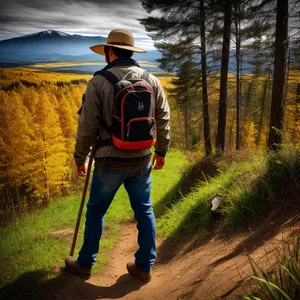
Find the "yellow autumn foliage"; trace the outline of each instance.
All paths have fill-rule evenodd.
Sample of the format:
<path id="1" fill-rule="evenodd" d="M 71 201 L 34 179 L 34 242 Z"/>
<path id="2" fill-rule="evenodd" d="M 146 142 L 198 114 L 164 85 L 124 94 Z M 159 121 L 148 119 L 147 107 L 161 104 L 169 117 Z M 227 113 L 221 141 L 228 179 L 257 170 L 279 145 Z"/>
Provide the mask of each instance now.
<path id="1" fill-rule="evenodd" d="M 66 195 L 82 187 L 82 182 L 76 176 L 74 171 L 73 152 L 78 117 L 77 112 L 80 106 L 87 82 L 91 79 L 93 75 L 73 74 L 41 71 L 36 69 L 22 68 L 0 69 L 0 191 L 3 196 L 0 205 L 0 211 L 18 210 L 23 206 L 38 204 L 43 204 L 60 195 Z M 262 149 L 266 147 L 268 131 L 268 113 L 270 108 L 271 84 L 268 85 L 264 107 L 262 105 L 262 96 L 266 76 L 255 77 L 250 74 L 242 76 L 241 127 L 241 146 L 247 150 Z M 289 74 L 289 79 L 286 91 L 284 129 L 284 141 L 289 142 L 300 141 L 300 94 L 300 71 L 292 70 Z M 172 77 L 158 77 L 166 92 L 171 109 L 171 138 L 173 147 L 184 147 L 183 135 L 184 131 L 183 112 L 177 104 L 175 98 L 168 95 L 168 88 L 172 87 Z M 236 80 L 235 75 L 229 74 L 228 85 L 226 144 L 227 149 L 235 148 L 236 130 Z M 214 141 L 218 123 L 218 108 L 220 84 L 219 79 L 219 74 L 208 76 L 208 88 L 211 140 Z M 202 149 L 204 145 L 201 90 L 199 88 L 199 97 L 198 104 L 193 109 L 193 115 L 189 123 L 191 133 L 190 140 L 195 150 Z"/>

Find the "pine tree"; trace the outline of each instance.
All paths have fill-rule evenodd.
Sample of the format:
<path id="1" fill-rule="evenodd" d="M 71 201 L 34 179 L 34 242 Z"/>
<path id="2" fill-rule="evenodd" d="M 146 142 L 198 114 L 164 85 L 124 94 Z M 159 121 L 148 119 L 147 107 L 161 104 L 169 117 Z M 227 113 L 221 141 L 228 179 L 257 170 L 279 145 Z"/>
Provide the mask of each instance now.
<path id="1" fill-rule="evenodd" d="M 288 20 L 288 0 L 277 0 L 276 26 L 275 37 L 276 35 L 275 42 L 274 65 L 273 82 L 271 109 L 269 131 L 268 148 L 274 150 L 278 150 L 282 142 L 283 127 L 284 109 L 284 87 L 286 79 L 286 70 L 287 48 Z"/>
<path id="2" fill-rule="evenodd" d="M 201 46 L 201 61 L 202 83 L 202 87 L 203 109 L 204 131 L 205 147 L 205 151 L 207 156 L 212 154 L 212 150 L 210 130 L 209 107 L 208 97 L 207 78 L 207 62 L 206 39 L 206 15 L 205 11 L 206 9 L 205 5 L 204 0 L 200 0 L 200 24 Z"/>
<path id="3" fill-rule="evenodd" d="M 241 77 L 240 72 L 241 56 L 240 52 L 241 46 L 241 6 L 239 2 L 240 1 L 234 1 L 234 17 L 235 21 L 236 51 L 236 150 L 239 150 L 240 146 L 240 112 L 241 92 Z"/>
<path id="4" fill-rule="evenodd" d="M 176 101 L 177 107 L 182 111 L 184 118 L 185 140 L 185 148 L 190 150 L 190 144 L 189 140 L 190 132 L 190 126 L 192 118 L 195 112 L 197 112 L 196 108 L 198 105 L 198 86 L 197 81 L 199 77 L 199 70 L 195 69 L 196 65 L 191 58 L 186 61 L 182 63 L 177 74 L 177 78 L 172 80 L 171 82 L 174 87 L 167 89 L 169 93 Z"/>
<path id="5" fill-rule="evenodd" d="M 159 60 L 161 68 L 169 71 L 178 69 L 182 62 L 190 56 L 191 49 L 195 53 L 201 53 L 201 59 L 202 79 L 202 90 L 204 130 L 205 153 L 209 156 L 212 151 L 210 133 L 210 125 L 208 103 L 207 78 L 206 34 L 207 14 L 211 10 L 210 1 L 201 0 L 200 3 L 194 0 L 186 1 L 179 0 L 175 1 L 155 1 L 141 0 L 142 4 L 148 12 L 157 10 L 163 13 L 163 17 L 150 17 L 139 20 L 145 27 L 147 31 L 151 32 L 152 38 L 160 40 L 163 39 L 171 42 L 156 43 L 157 48 L 161 50 L 163 54 L 163 58 Z"/>
<path id="6" fill-rule="evenodd" d="M 230 49 L 230 44 L 232 13 L 232 0 L 225 0 L 224 3 L 224 26 L 223 35 L 222 58 L 221 64 L 220 87 L 220 94 L 219 107 L 218 122 L 218 126 L 216 140 L 216 148 L 220 153 L 224 152 L 225 142 L 226 121 L 227 107 L 227 88 L 228 72 Z"/>

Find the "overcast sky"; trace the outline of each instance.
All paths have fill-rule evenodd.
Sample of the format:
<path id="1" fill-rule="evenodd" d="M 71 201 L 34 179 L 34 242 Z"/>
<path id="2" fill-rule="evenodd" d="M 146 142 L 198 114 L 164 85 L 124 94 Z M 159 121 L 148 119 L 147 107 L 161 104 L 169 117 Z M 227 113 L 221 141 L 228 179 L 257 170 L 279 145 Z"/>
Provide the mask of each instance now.
<path id="1" fill-rule="evenodd" d="M 6 39 L 45 30 L 59 30 L 70 34 L 95 35 L 107 36 L 110 31 L 115 28 L 122 28 L 130 30 L 136 37 L 144 37 L 146 38 L 136 45 L 148 49 L 153 49 L 153 44 L 142 25 L 136 19 L 147 16 L 139 0 L 51 0 L 47 1 L 39 0 L 0 0 L 0 40 Z"/>

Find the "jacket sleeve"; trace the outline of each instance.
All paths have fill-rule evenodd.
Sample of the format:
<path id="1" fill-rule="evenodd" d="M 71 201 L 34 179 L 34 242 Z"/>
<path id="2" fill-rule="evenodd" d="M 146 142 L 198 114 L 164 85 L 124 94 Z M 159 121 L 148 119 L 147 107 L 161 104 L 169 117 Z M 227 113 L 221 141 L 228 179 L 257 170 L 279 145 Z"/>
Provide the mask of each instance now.
<path id="1" fill-rule="evenodd" d="M 100 96 L 95 87 L 93 83 L 89 81 L 86 91 L 85 95 L 85 99 L 82 105 L 82 109 L 78 121 L 74 158 L 77 165 L 82 165 L 86 160 L 87 155 L 90 151 L 90 148 L 96 139 L 99 133 L 100 124 L 101 120 L 101 101 Z"/>
<path id="2" fill-rule="evenodd" d="M 155 146 L 155 152 L 160 156 L 165 156 L 170 144 L 170 138 L 169 134 L 170 128 L 170 109 L 165 95 L 162 87 L 159 81 L 157 80 L 158 86 L 157 84 L 156 98 L 156 102 L 155 115 L 157 131 L 157 140 Z"/>

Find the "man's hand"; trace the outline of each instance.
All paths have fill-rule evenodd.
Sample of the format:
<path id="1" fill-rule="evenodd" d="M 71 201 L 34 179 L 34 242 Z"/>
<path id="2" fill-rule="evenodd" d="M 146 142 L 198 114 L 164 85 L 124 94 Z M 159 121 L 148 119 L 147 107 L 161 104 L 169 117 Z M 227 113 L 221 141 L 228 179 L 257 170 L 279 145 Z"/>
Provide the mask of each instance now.
<path id="1" fill-rule="evenodd" d="M 85 162 L 84 164 L 77 166 L 77 172 L 78 176 L 82 177 L 86 177 L 87 175 L 86 171 L 86 167 Z"/>
<path id="2" fill-rule="evenodd" d="M 152 160 L 152 166 L 154 170 L 158 170 L 163 169 L 163 166 L 164 168 L 166 162 L 166 158 L 160 156 L 155 153 L 154 154 Z"/>

